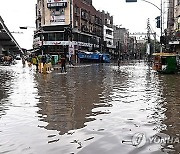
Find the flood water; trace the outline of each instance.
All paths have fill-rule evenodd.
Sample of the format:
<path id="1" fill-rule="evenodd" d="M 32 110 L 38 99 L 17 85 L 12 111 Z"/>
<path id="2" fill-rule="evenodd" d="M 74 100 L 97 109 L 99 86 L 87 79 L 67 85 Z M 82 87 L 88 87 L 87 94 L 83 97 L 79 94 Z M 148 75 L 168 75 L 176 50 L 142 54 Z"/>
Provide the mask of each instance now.
<path id="1" fill-rule="evenodd" d="M 151 69 L 144 61 L 132 61 L 130 62 L 124 62 L 119 69 L 115 64 L 92 64 L 80 65 L 74 68 L 67 68 L 67 74 L 61 74 L 58 70 L 46 75 L 36 73 L 35 68 L 24 67 L 19 63 L 13 66 L 0 66 L 0 153 L 3 154 L 90 154 L 162 154 L 167 153 L 172 154 L 176 154 L 180 153 L 180 90 L 180 74 L 172 75 L 166 75 L 158 74 Z M 163 142 L 160 137 L 156 137 L 157 133 L 169 136 L 170 140 Z"/>

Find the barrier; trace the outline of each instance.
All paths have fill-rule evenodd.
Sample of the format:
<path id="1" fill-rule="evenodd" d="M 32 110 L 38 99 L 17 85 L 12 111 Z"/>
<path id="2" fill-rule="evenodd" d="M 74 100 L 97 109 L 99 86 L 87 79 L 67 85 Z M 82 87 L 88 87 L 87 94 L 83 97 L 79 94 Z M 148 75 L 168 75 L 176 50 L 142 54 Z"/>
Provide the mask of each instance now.
<path id="1" fill-rule="evenodd" d="M 44 75 L 45 74 L 51 73 L 52 65 L 51 63 L 46 63 L 48 64 L 44 64 L 43 71 Z"/>
<path id="2" fill-rule="evenodd" d="M 38 69 L 40 74 L 41 73 L 46 74 L 51 73 L 52 68 L 52 64 L 50 63 L 44 64 L 43 66 L 43 63 L 39 63 Z"/>
<path id="3" fill-rule="evenodd" d="M 39 71 L 39 73 L 43 73 L 43 63 L 39 63 L 38 69 Z"/>

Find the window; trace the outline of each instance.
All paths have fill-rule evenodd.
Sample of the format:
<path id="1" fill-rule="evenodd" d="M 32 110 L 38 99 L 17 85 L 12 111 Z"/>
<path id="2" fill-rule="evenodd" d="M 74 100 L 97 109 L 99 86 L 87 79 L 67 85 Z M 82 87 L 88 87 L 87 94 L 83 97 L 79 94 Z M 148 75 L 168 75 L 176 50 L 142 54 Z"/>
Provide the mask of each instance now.
<path id="1" fill-rule="evenodd" d="M 65 8 L 56 7 L 56 9 L 51 9 L 51 15 L 55 16 L 64 15 L 65 13 Z"/>
<path id="2" fill-rule="evenodd" d="M 49 33 L 48 36 L 48 40 L 51 41 L 55 41 L 55 33 Z"/>
<path id="3" fill-rule="evenodd" d="M 55 40 L 58 41 L 63 41 L 64 39 L 64 33 L 56 33 L 56 37 Z"/>
<path id="4" fill-rule="evenodd" d="M 112 35 L 112 31 L 108 29 L 106 29 L 106 34 L 111 35 Z"/>
<path id="5" fill-rule="evenodd" d="M 78 21 L 76 19 L 74 22 L 74 27 L 77 28 L 78 26 Z"/>
<path id="6" fill-rule="evenodd" d="M 79 9 L 76 5 L 75 8 L 75 13 L 79 14 L 77 13 L 79 13 Z"/>
<path id="7" fill-rule="evenodd" d="M 56 11 L 60 11 L 60 7 L 56 7 Z"/>
<path id="8" fill-rule="evenodd" d="M 60 10 L 60 15 L 64 15 L 65 14 L 65 10 L 66 9 L 62 8 Z"/>
<path id="9" fill-rule="evenodd" d="M 83 17 L 85 13 L 84 12 L 83 10 L 81 13 L 81 14 Z"/>
<path id="10" fill-rule="evenodd" d="M 180 0 L 177 0 L 177 5 L 180 5 Z"/>

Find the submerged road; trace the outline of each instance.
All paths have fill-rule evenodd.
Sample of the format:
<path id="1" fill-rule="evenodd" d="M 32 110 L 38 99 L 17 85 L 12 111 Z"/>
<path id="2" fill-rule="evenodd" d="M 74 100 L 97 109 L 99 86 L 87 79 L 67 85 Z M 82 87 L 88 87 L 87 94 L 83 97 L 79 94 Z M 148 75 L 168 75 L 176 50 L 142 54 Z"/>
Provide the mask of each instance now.
<path id="1" fill-rule="evenodd" d="M 58 70 L 46 75 L 36 73 L 35 68 L 23 67 L 20 62 L 12 66 L 0 66 L 0 153 L 5 154 L 75 154 L 163 154 L 165 153 L 176 154 L 180 152 L 180 90 L 180 75 L 166 75 L 158 74 L 151 69 L 144 61 L 132 61 L 130 62 L 125 62 L 119 67 L 113 64 L 89 64 L 67 69 L 67 74 L 61 74 Z"/>

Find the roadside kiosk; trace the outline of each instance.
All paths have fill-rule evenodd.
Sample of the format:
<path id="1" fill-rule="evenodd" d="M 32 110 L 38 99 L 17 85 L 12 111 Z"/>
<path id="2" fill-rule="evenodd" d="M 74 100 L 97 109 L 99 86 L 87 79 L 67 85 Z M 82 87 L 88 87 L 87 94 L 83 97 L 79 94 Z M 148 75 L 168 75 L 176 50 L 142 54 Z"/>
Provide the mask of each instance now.
<path id="1" fill-rule="evenodd" d="M 154 53 L 153 56 L 154 57 L 153 62 L 153 69 L 157 71 L 158 72 L 167 74 L 176 73 L 178 69 L 177 68 L 177 63 L 176 58 L 177 54 L 173 53 L 165 53 L 161 52 L 163 53 Z"/>

